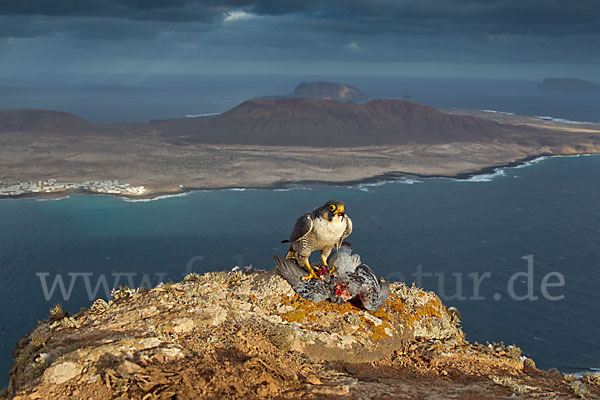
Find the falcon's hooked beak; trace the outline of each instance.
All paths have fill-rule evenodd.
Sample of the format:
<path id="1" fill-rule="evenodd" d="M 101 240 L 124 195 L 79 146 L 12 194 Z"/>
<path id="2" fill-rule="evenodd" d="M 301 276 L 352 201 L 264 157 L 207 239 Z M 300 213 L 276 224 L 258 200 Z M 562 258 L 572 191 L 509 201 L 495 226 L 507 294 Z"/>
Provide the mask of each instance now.
<path id="1" fill-rule="evenodd" d="M 345 207 L 343 206 L 339 206 L 334 214 L 335 215 L 339 215 L 343 217 L 345 216 Z"/>

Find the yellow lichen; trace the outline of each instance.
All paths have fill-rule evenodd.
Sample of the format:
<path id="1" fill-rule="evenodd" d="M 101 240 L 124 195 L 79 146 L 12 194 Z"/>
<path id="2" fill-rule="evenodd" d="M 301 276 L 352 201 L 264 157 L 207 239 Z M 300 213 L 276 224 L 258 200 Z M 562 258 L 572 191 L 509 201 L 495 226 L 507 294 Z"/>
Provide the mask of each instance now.
<path id="1" fill-rule="evenodd" d="M 371 333 L 371 338 L 376 341 L 379 341 L 384 339 L 388 339 L 389 337 L 386 331 L 386 328 L 390 328 L 392 326 L 388 323 L 383 322 L 379 325 L 375 325 L 372 327 L 373 331 L 372 335 Z"/>
<path id="2" fill-rule="evenodd" d="M 406 326 L 409 328 L 435 318 L 441 318 L 442 314 L 441 315 L 442 304 L 435 296 L 427 302 L 423 304 L 416 304 L 411 311 L 405 309 L 401 312 L 401 316 Z M 417 296 L 423 298 L 425 294 L 422 292 L 417 292 Z"/>
<path id="3" fill-rule="evenodd" d="M 341 306 L 334 303 L 324 301 L 319 303 L 314 303 L 296 294 L 293 296 L 282 296 L 281 302 L 283 305 L 293 307 L 295 310 L 284 313 L 281 318 L 289 322 L 311 322 L 315 321 L 317 317 L 325 313 L 331 312 L 335 312 L 343 315 L 349 312 L 358 312 L 361 310 L 349 303 L 343 303 Z"/>
<path id="4" fill-rule="evenodd" d="M 293 310 L 284 313 L 280 317 L 287 322 L 308 323 L 316 321 L 319 317 L 326 313 L 333 312 L 342 315 L 351 316 L 350 319 L 357 322 L 359 332 L 368 332 L 373 340 L 380 340 L 389 338 L 385 328 L 391 328 L 389 312 L 382 307 L 379 311 L 370 313 L 383 321 L 377 325 L 371 319 L 365 318 L 364 314 L 358 314 L 364 311 L 347 302 L 340 305 L 325 301 L 318 303 L 314 303 L 303 298 L 296 294 L 293 296 L 282 296 L 281 301 L 282 305 L 293 307 Z"/>

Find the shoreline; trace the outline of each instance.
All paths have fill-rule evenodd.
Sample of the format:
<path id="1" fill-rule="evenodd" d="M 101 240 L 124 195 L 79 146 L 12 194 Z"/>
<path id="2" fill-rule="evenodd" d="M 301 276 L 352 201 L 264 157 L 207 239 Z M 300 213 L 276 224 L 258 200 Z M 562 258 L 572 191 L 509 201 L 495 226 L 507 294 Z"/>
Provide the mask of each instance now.
<path id="1" fill-rule="evenodd" d="M 467 180 L 474 177 L 493 173 L 499 169 L 519 167 L 531 161 L 544 157 L 576 157 L 584 155 L 599 155 L 597 153 L 560 154 L 552 153 L 541 153 L 537 155 L 527 156 L 508 163 L 484 167 L 473 171 L 454 174 L 423 174 L 398 171 L 392 171 L 362 179 L 358 179 L 342 181 L 304 180 L 292 180 L 278 181 L 262 186 L 232 186 L 210 187 L 184 187 L 174 191 L 154 191 L 141 195 L 132 195 L 108 193 L 103 193 L 80 189 L 49 192 L 27 193 L 10 196 L 1 196 L 0 200 L 39 199 L 48 199 L 48 200 L 65 198 L 73 194 L 78 195 L 97 195 L 110 196 L 127 200 L 133 202 L 153 201 L 165 197 L 174 197 L 186 195 L 193 192 L 204 191 L 231 190 L 294 190 L 293 186 L 312 185 L 319 185 L 336 187 L 347 186 L 356 186 L 398 181 L 407 177 L 413 177 L 426 179 L 433 178 L 442 178 L 462 180 Z"/>

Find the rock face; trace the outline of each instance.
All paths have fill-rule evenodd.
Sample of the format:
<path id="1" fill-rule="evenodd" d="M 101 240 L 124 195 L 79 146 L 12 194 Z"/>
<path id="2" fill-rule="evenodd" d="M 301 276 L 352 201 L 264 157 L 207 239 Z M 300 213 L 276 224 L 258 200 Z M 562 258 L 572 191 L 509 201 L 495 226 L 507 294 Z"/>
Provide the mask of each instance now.
<path id="1" fill-rule="evenodd" d="M 319 81 L 317 82 L 303 82 L 295 88 L 294 92 L 286 96 L 289 98 L 312 98 L 327 99 L 341 101 L 364 101 L 368 99 L 367 95 L 358 89 L 349 85 Z"/>
<path id="2" fill-rule="evenodd" d="M 571 78 L 545 78 L 537 87 L 541 89 L 558 90 L 600 90 L 600 86 L 592 82 L 584 80 Z"/>
<path id="3" fill-rule="evenodd" d="M 41 323 L 17 345 L 7 395 L 17 399 L 91 398 L 95 399 L 300 398 L 487 398 L 509 397 L 513 394 L 567 396 L 571 387 L 585 387 L 591 395 L 600 393 L 592 378 L 578 386 L 558 374 L 554 375 L 536 370 L 532 361 L 523 362 L 518 347 L 494 344 L 487 346 L 469 344 L 464 338 L 455 313 L 448 312 L 435 294 L 399 283 L 392 283 L 389 300 L 378 312 L 367 312 L 349 304 L 311 303 L 297 296 L 287 282 L 273 273 L 220 272 L 201 275 L 191 274 L 178 284 L 169 283 L 154 289 L 118 289 L 109 303 L 98 299 L 90 309 L 71 316 L 55 312 L 49 320 Z"/>

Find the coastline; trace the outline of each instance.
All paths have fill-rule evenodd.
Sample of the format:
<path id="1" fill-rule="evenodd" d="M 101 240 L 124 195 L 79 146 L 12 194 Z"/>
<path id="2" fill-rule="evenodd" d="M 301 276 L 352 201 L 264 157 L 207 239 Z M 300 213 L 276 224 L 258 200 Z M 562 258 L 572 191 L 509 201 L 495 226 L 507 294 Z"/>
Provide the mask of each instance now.
<path id="1" fill-rule="evenodd" d="M 0 181 L 7 187 L 0 199 L 37 198 L 55 199 L 73 194 L 107 194 L 132 201 L 143 201 L 201 191 L 245 189 L 286 190 L 303 185 L 357 186 L 414 178 L 444 178 L 466 180 L 479 175 L 493 175 L 497 169 L 521 165 L 541 156 L 600 154 L 600 124 L 579 125 L 524 116 L 469 110 L 446 110 L 447 114 L 458 114 L 490 121 L 503 127 L 507 133 L 493 139 L 438 140 L 431 143 L 407 141 L 402 144 L 353 146 L 342 141 L 335 146 L 300 146 L 257 144 L 220 144 L 179 140 L 177 136 L 162 136 L 159 131 L 145 131 L 126 125 L 118 136 L 86 135 L 75 136 L 43 135 L 38 132 L 22 132 L 0 135 Z M 101 183 L 122 182 L 122 186 L 108 192 L 86 187 L 77 187 L 88 181 Z M 35 192 L 35 183 L 48 180 L 57 183 L 55 192 Z M 24 183 L 20 190 L 11 191 L 9 186 Z M 130 192 L 127 187 L 144 189 Z"/>
<path id="2" fill-rule="evenodd" d="M 352 187 L 398 181 L 410 177 L 426 179 L 435 178 L 444 178 L 462 180 L 467 180 L 477 176 L 492 174 L 499 169 L 511 168 L 524 166 L 531 161 L 546 157 L 577 157 L 587 155 L 598 155 L 599 153 L 560 154 L 553 153 L 542 153 L 535 155 L 530 155 L 508 163 L 488 166 L 471 171 L 452 174 L 428 174 L 399 171 L 391 171 L 365 178 L 336 181 L 314 180 L 280 180 L 264 185 L 251 185 L 191 187 L 182 187 L 177 190 L 153 190 L 149 187 L 147 192 L 142 195 L 135 195 L 104 193 L 81 189 L 47 192 L 27 193 L 11 196 L 2 196 L 0 200 L 35 199 L 42 199 L 55 200 L 68 197 L 73 194 L 80 195 L 98 195 L 111 196 L 133 202 L 151 201 L 163 198 L 180 197 L 194 192 L 203 191 L 232 190 L 293 190 L 295 186 L 312 185 L 319 185 L 337 187 L 348 186 Z"/>

